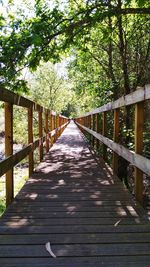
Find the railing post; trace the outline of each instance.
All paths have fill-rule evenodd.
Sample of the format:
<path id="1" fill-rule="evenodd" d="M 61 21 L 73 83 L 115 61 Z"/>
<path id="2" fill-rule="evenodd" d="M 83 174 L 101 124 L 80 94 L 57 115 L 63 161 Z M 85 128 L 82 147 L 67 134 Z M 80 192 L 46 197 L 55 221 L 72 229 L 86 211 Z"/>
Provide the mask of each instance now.
<path id="1" fill-rule="evenodd" d="M 142 154 L 143 150 L 143 135 L 144 117 L 144 106 L 143 102 L 140 102 L 135 105 L 135 153 L 140 154 Z M 136 167 L 135 168 L 135 192 L 136 198 L 142 205 L 143 199 L 143 172 Z"/>
<path id="2" fill-rule="evenodd" d="M 28 141 L 29 145 L 31 143 L 33 143 L 33 111 L 32 107 L 30 108 L 28 108 Z M 29 154 L 29 178 L 33 172 L 34 168 L 34 161 L 33 156 L 33 152 L 32 150 Z"/>
<path id="3" fill-rule="evenodd" d="M 58 139 L 59 135 L 58 126 L 59 128 L 59 115 L 56 115 L 56 141 Z"/>
<path id="4" fill-rule="evenodd" d="M 105 136 L 106 136 L 107 126 L 107 112 L 103 112 L 102 128 L 102 135 Z M 104 143 L 103 145 L 103 158 L 106 162 L 107 158 L 107 147 Z"/>
<path id="5" fill-rule="evenodd" d="M 40 157 L 40 161 L 42 161 L 43 157 L 43 140 L 42 139 L 43 135 L 42 120 L 42 113 L 41 109 L 38 113 L 39 128 L 39 138 L 41 138 L 39 142 L 39 149 Z"/>
<path id="6" fill-rule="evenodd" d="M 50 152 L 49 151 L 49 132 L 48 121 L 48 116 L 49 118 L 48 114 L 49 116 L 47 109 L 45 112 L 45 126 L 46 140 L 46 153 Z"/>
<path id="7" fill-rule="evenodd" d="M 9 103 L 5 103 L 5 156 L 7 157 L 13 154 L 13 105 Z M 14 195 L 14 189 L 13 172 L 13 168 L 6 173 L 6 206 L 7 206 L 12 202 Z"/>
<path id="8" fill-rule="evenodd" d="M 53 138 L 55 144 L 56 140 L 56 115 L 54 115 L 53 118 L 54 128 L 55 130 L 54 139 Z"/>
<path id="9" fill-rule="evenodd" d="M 50 131 L 53 131 L 53 114 L 51 112 L 50 117 Z M 53 137 L 51 133 L 51 140 L 50 138 L 51 142 L 51 147 L 53 144 Z"/>
<path id="10" fill-rule="evenodd" d="M 119 139 L 119 116 L 120 110 L 118 109 L 120 108 L 114 110 L 114 126 L 113 137 L 113 141 L 118 143 Z M 114 152 L 113 153 L 113 162 L 112 164 L 113 168 L 113 172 L 116 174 L 118 174 L 118 154 Z"/>
<path id="11" fill-rule="evenodd" d="M 99 123 L 100 125 L 99 117 L 99 113 L 97 113 L 96 116 L 96 132 L 99 133 L 100 133 L 100 126 Z M 96 140 L 96 148 L 98 152 L 99 150 L 100 142 L 97 138 Z"/>
<path id="12" fill-rule="evenodd" d="M 92 129 L 92 115 L 89 115 L 89 128 Z M 92 135 L 90 133 L 89 140 L 91 146 L 92 144 Z"/>
<path id="13" fill-rule="evenodd" d="M 92 130 L 95 131 L 95 114 L 93 114 L 92 117 Z M 95 142 L 95 138 L 96 137 L 92 136 L 92 145 L 94 149 Z"/>

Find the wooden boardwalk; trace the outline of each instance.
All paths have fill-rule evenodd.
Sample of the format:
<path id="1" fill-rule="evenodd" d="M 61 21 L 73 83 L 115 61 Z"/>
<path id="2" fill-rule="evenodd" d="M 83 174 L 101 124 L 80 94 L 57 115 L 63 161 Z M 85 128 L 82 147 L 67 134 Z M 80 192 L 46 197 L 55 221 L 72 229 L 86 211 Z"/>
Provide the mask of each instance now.
<path id="1" fill-rule="evenodd" d="M 60 138 L 59 138 L 36 171 L 21 190 L 3 216 L 0 221 L 0 267 L 51 267 L 80 267 L 105 266 L 122 267 L 133 266 L 146 267 L 150 266 L 150 225 L 142 208 L 134 203 L 129 193 L 123 187 L 120 181 L 113 177 L 105 164 L 96 160 L 90 151 L 80 132 L 74 123 L 70 123 Z M 52 258 L 46 250 L 44 244 L 50 241 L 52 250 L 57 258 Z"/>

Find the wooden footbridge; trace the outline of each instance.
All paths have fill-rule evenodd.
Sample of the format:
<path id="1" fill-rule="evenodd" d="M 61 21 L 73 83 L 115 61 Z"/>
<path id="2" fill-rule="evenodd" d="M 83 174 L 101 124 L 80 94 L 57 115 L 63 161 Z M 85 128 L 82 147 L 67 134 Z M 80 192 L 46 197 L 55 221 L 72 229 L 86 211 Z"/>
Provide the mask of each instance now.
<path id="1" fill-rule="evenodd" d="M 142 156 L 143 114 L 143 109 L 144 102 L 150 99 L 150 87 L 146 86 L 129 95 L 95 110 L 81 118 L 76 119 L 76 124 L 63 116 L 59 116 L 28 100 L 4 89 L 0 89 L 0 100 L 5 102 L 5 137 L 6 159 L 0 162 L 0 176 L 6 174 L 6 194 L 7 208 L 0 220 L 0 267 L 57 267 L 79 267 L 106 266 L 119 267 L 133 266 L 146 267 L 150 266 L 150 226 L 147 213 L 142 207 L 142 180 L 143 172 L 150 176 L 150 160 Z M 119 108 L 128 105 L 135 105 L 135 152 L 131 151 L 118 144 L 119 122 Z M 13 154 L 13 105 L 23 106 L 28 112 L 28 138 L 29 144 L 19 152 Z M 135 193 L 137 201 L 135 200 L 117 177 L 118 159 L 119 154 L 135 166 Z M 13 167 L 28 155 L 29 161 L 29 171 L 30 177 L 17 196 L 13 200 Z M 113 159 L 112 170 L 103 159 L 96 155 L 87 142 L 83 134 L 90 133 L 90 144 L 96 147 L 103 143 L 103 156 L 106 156 L 106 146 L 113 151 Z M 106 136 L 106 113 L 114 111 L 114 136 L 112 141 Z M 34 141 L 33 128 L 33 112 L 38 112 L 39 126 L 39 138 Z M 34 170 L 34 151 L 38 146 L 41 164 Z M 103 119 L 102 130 L 99 126 L 99 114 L 102 114 Z M 47 251 L 45 244 L 49 242 L 53 253 Z M 43 150 L 44 146 L 47 152 L 43 160 Z"/>

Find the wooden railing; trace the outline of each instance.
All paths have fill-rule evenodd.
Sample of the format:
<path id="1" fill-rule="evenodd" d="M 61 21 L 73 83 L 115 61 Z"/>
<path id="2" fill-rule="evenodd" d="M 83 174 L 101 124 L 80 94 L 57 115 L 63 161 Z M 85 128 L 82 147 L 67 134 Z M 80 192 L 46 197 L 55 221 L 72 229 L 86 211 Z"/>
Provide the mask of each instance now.
<path id="1" fill-rule="evenodd" d="M 0 177 L 6 173 L 6 207 L 12 202 L 14 195 L 14 188 L 13 167 L 27 156 L 29 157 L 29 176 L 31 175 L 34 169 L 34 151 L 38 146 L 39 148 L 40 162 L 43 158 L 43 147 L 46 146 L 46 152 L 48 152 L 50 148 L 60 135 L 68 123 L 68 119 L 64 116 L 58 115 L 54 112 L 47 109 L 28 99 L 3 88 L 0 88 L 0 101 L 4 102 L 5 114 L 5 159 L 0 162 Z M 19 151 L 13 154 L 13 106 L 15 105 L 26 108 L 28 111 L 28 145 Z M 39 138 L 36 140 L 34 140 L 33 129 L 33 113 L 34 111 L 38 113 L 38 128 Z"/>
<path id="2" fill-rule="evenodd" d="M 99 147 L 101 141 L 103 145 L 103 157 L 106 161 L 106 155 L 107 147 L 113 151 L 113 160 L 112 165 L 114 174 L 118 174 L 118 161 L 119 155 L 126 160 L 134 166 L 135 166 L 135 192 L 136 198 L 141 204 L 143 200 L 143 173 L 150 175 L 150 160 L 147 158 L 142 156 L 143 150 L 143 138 L 144 118 L 143 113 L 144 115 L 144 101 L 149 100 L 150 98 L 150 85 L 147 85 L 143 88 L 141 88 L 130 94 L 122 97 L 115 101 L 109 103 L 86 114 L 82 117 L 80 117 L 75 120 L 77 124 L 83 132 L 88 133 L 93 137 L 89 139 L 92 146 L 93 138 L 97 138 L 95 139 L 99 141 L 97 143 L 97 147 Z M 135 151 L 132 151 L 126 148 L 122 145 L 118 143 L 119 141 L 119 130 L 120 132 L 119 122 L 120 108 L 125 107 L 130 105 L 135 105 L 135 123 L 134 121 L 135 129 Z M 107 122 L 107 111 L 113 111 L 114 115 L 113 140 L 106 137 L 107 127 L 106 128 Z M 101 134 L 99 127 L 99 114 L 102 114 L 102 129 Z"/>

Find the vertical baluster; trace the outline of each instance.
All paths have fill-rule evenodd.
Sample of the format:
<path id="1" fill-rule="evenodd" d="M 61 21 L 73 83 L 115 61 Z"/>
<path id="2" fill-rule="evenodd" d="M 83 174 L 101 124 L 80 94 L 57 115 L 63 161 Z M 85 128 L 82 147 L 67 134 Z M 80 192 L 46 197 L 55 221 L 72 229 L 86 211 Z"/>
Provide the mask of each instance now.
<path id="1" fill-rule="evenodd" d="M 42 161 L 43 157 L 43 140 L 42 139 L 43 135 L 42 120 L 42 113 L 41 109 L 38 113 L 38 117 L 39 129 L 39 138 L 41 138 L 39 143 L 39 147 L 40 161 Z"/>
<path id="2" fill-rule="evenodd" d="M 143 150 L 143 136 L 144 118 L 144 103 L 142 102 L 135 104 L 135 153 L 142 154 Z M 142 205 L 143 199 L 143 172 L 137 168 L 135 166 L 135 192 L 136 198 Z"/>
<path id="3" fill-rule="evenodd" d="M 96 132 L 99 133 L 100 133 L 100 129 L 99 122 L 100 124 L 99 119 L 99 114 L 96 114 Z M 96 148 L 98 152 L 99 150 L 100 143 L 98 139 L 96 139 Z"/>
<path id="4" fill-rule="evenodd" d="M 5 103 L 5 156 L 7 157 L 12 155 L 13 153 L 13 105 L 9 103 Z M 13 172 L 13 168 L 6 173 L 6 206 L 7 206 L 12 202 L 14 195 L 14 189 Z"/>
<path id="5" fill-rule="evenodd" d="M 119 115 L 120 111 L 119 109 L 115 109 L 114 112 L 114 125 L 113 138 L 114 142 L 117 142 L 118 144 L 119 138 Z M 118 154 L 114 152 L 113 153 L 113 162 L 112 164 L 113 168 L 113 172 L 116 174 L 118 174 Z"/>
<path id="6" fill-rule="evenodd" d="M 107 113 L 105 112 L 103 112 L 103 116 L 102 127 L 102 135 L 105 136 L 106 136 L 107 128 Z M 103 145 L 103 158 L 106 162 L 107 160 L 107 147 L 104 143 Z"/>
<path id="7" fill-rule="evenodd" d="M 29 145 L 31 143 L 33 143 L 33 111 L 32 107 L 28 109 L 28 141 Z M 34 161 L 33 152 L 32 150 L 29 154 L 29 178 L 33 172 L 34 168 Z"/>
<path id="8" fill-rule="evenodd" d="M 48 112 L 46 109 L 45 114 L 45 126 L 46 140 L 46 150 L 47 154 L 49 150 L 49 136 L 48 132 L 49 134 L 48 121 Z"/>

